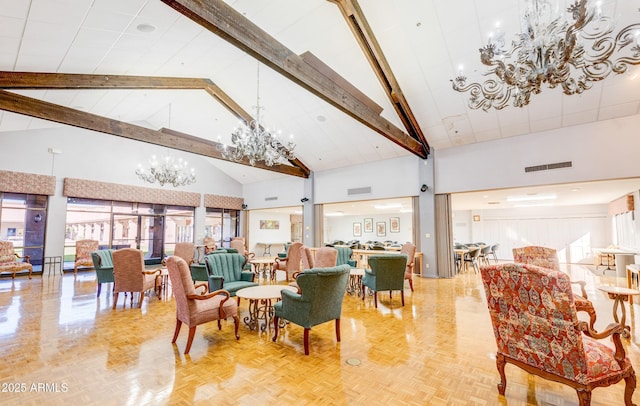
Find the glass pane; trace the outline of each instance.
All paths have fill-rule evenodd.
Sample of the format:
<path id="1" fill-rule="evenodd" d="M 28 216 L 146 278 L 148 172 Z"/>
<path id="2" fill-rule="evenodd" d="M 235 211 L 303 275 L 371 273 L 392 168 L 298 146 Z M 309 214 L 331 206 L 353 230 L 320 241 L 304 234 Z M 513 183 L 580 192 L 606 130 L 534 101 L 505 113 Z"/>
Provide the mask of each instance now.
<path id="1" fill-rule="evenodd" d="M 66 227 L 65 232 L 65 245 L 71 245 L 75 246 L 76 241 L 84 239 L 89 239 L 98 240 L 100 245 L 104 248 L 108 247 L 109 241 L 110 214 L 90 211 L 85 211 L 81 212 L 75 211 L 67 211 Z"/>
<path id="2" fill-rule="evenodd" d="M 24 246 L 25 221 L 26 209 L 7 208 L 5 205 L 2 209 L 1 218 L 0 239 L 13 242 L 15 248 Z"/>
<path id="3" fill-rule="evenodd" d="M 4 193 L 2 201 L 2 207 L 19 208 L 26 208 L 26 195 L 22 194 Z"/>
<path id="4" fill-rule="evenodd" d="M 33 208 L 47 208 L 48 196 L 40 195 L 27 195 L 26 199 L 26 203 L 28 207 Z"/>
<path id="5" fill-rule="evenodd" d="M 113 202 L 113 212 L 116 213 L 122 213 L 124 214 L 129 213 L 133 213 L 134 211 L 134 204 L 130 202 Z"/>
<path id="6" fill-rule="evenodd" d="M 112 245 L 112 249 L 129 248 L 137 248 L 138 228 L 138 216 L 134 215 L 114 215 Z"/>
<path id="7" fill-rule="evenodd" d="M 107 201 L 91 199 L 67 198 L 67 211 L 83 211 L 106 212 L 111 212 L 111 203 Z"/>
<path id="8" fill-rule="evenodd" d="M 205 221 L 205 237 L 209 237 L 213 238 L 216 244 L 220 247 L 222 246 L 221 242 L 222 236 L 222 217 L 221 213 L 207 213 Z"/>
<path id="9" fill-rule="evenodd" d="M 144 253 L 144 258 L 163 258 L 163 238 L 164 230 L 162 217 L 150 216 L 141 216 L 140 242 L 139 247 Z"/>

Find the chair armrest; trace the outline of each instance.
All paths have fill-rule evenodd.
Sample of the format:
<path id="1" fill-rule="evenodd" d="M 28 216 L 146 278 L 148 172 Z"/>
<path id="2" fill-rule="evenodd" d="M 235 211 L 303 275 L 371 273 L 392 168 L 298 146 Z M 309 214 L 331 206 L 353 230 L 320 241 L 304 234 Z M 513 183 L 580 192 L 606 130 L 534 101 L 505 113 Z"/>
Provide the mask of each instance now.
<path id="1" fill-rule="evenodd" d="M 611 336 L 616 349 L 614 357 L 618 363 L 622 366 L 626 355 L 620 336 L 624 331 L 624 325 L 617 323 L 612 323 L 607 326 L 605 330 L 598 332 L 594 331 L 586 322 L 582 321 L 578 323 L 578 329 L 582 331 L 585 335 L 598 340 Z"/>
<path id="2" fill-rule="evenodd" d="M 365 274 L 370 274 L 368 275 L 376 276 L 375 270 L 374 272 L 372 269 L 366 268 L 364 271 Z"/>
<path id="3" fill-rule="evenodd" d="M 205 300 L 213 297 L 219 295 L 225 295 L 226 297 L 220 304 L 221 308 L 224 302 L 230 297 L 230 293 L 228 291 L 220 289 L 221 290 L 216 290 L 212 292 L 207 293 L 203 293 L 199 295 L 187 295 L 188 300 L 189 299 L 196 300 Z"/>
<path id="4" fill-rule="evenodd" d="M 201 294 L 203 294 L 209 291 L 208 284 L 203 282 L 194 285 L 194 289 L 196 290 L 202 287 L 206 288 L 205 289 L 203 293 Z"/>
<path id="5" fill-rule="evenodd" d="M 162 272 L 161 268 L 157 268 L 157 269 L 150 271 L 142 271 L 143 274 L 148 275 L 153 275 L 160 276 Z"/>
<path id="6" fill-rule="evenodd" d="M 292 300 L 298 302 L 305 302 L 302 300 L 302 296 L 300 293 L 294 292 L 286 289 L 281 291 L 281 296 L 284 301 L 286 296 L 286 300 Z"/>
<path id="7" fill-rule="evenodd" d="M 587 294 L 585 289 L 586 283 L 585 281 L 572 281 L 571 284 L 575 284 L 580 286 L 581 292 L 581 296 L 586 299 L 588 299 Z"/>
<path id="8" fill-rule="evenodd" d="M 224 284 L 224 277 L 216 275 L 209 275 L 208 279 L 209 291 L 214 291 L 222 289 L 222 288 Z"/>
<path id="9" fill-rule="evenodd" d="M 303 273 L 303 271 L 297 271 L 293 273 L 292 276 L 293 279 L 296 279 L 298 275 L 301 275 L 299 274 Z"/>
<path id="10" fill-rule="evenodd" d="M 349 259 L 348 261 L 347 259 L 347 264 L 350 266 L 355 268 L 357 265 L 357 261 L 355 260 Z"/>
<path id="11" fill-rule="evenodd" d="M 250 271 L 242 271 L 240 275 L 240 280 L 243 281 L 253 282 L 255 277 L 255 273 Z"/>

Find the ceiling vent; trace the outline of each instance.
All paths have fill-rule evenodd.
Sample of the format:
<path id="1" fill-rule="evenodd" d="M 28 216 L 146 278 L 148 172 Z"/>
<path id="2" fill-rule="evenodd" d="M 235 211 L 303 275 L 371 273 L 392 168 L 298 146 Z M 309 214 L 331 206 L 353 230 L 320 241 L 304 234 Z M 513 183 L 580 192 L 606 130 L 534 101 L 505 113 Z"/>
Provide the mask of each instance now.
<path id="1" fill-rule="evenodd" d="M 567 162 L 562 162 L 549 164 L 545 164 L 541 165 L 525 167 L 525 173 L 539 171 L 549 170 L 553 169 L 568 168 L 572 167 L 572 162 L 570 161 L 565 161 Z"/>
<path id="2" fill-rule="evenodd" d="M 350 195 L 354 195 L 371 193 L 371 187 L 362 187 L 360 188 L 356 188 L 348 189 L 347 191 L 349 196 Z"/>
<path id="3" fill-rule="evenodd" d="M 278 200 L 278 197 L 276 196 L 274 197 L 265 197 L 265 201 L 273 201 Z"/>

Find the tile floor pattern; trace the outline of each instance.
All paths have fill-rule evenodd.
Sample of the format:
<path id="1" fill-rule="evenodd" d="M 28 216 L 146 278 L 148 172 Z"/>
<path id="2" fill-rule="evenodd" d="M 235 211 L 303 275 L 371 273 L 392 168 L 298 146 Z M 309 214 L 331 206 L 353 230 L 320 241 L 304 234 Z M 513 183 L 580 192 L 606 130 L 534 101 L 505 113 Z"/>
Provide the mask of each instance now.
<path id="1" fill-rule="evenodd" d="M 175 305 L 170 295 L 160 300 L 154 295 L 145 298 L 141 309 L 121 305 L 113 312 L 109 285 L 103 286 L 101 298 L 96 298 L 95 273 L 81 270 L 75 280 L 73 274 L 0 279 L 0 405 L 180 405 L 203 404 L 232 405 L 408 405 L 577 405 L 577 395 L 569 387 L 531 376 L 508 364 L 506 397 L 499 396 L 496 387 L 499 380 L 493 355 L 495 345 L 479 275 L 468 272 L 451 279 L 415 279 L 415 292 L 405 289 L 406 307 L 401 307 L 399 294 L 395 293 L 391 302 L 387 293 L 381 294 L 378 310 L 374 308 L 372 297 L 362 300 L 352 296 L 345 296 L 342 321 L 342 343 L 336 344 L 333 322 L 312 328 L 310 336 L 310 356 L 303 355 L 303 329 L 294 325 L 287 326 L 274 344 L 269 333 L 257 333 L 241 325 L 239 342 L 234 339 L 232 321 L 224 322 L 220 332 L 214 322 L 197 328 L 190 356 L 183 355 L 188 330 L 184 326 L 176 346 L 170 344 L 175 324 Z M 573 278 L 587 280 L 590 297 L 598 313 L 597 328 L 602 328 L 612 321 L 612 301 L 595 287 L 600 284 L 625 286 L 625 279 L 591 273 L 586 267 L 574 265 L 567 267 Z M 598 406 L 622 405 L 624 383 L 593 391 L 592 404 Z M 636 370 L 640 373 L 639 323 L 637 303 L 631 311 L 632 338 L 624 342 Z M 248 303 L 241 302 L 242 316 L 246 316 Z M 634 401 L 640 405 L 640 390 L 635 390 Z"/>

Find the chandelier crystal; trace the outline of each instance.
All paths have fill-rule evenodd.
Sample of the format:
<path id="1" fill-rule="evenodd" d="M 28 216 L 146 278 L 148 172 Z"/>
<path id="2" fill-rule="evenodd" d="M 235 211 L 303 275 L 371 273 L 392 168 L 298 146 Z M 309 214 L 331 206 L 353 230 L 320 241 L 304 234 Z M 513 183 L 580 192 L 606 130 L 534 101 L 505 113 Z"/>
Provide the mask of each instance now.
<path id="1" fill-rule="evenodd" d="M 166 184 L 170 184 L 175 187 L 190 185 L 196 181 L 195 170 L 189 167 L 187 162 L 181 158 L 177 159 L 171 155 L 167 155 L 160 159 L 153 155 L 149 161 L 149 168 L 145 170 L 140 163 L 135 172 L 138 177 L 144 181 L 152 184 L 156 182 L 163 186 Z"/>
<path id="2" fill-rule="evenodd" d="M 540 93 L 544 82 L 550 89 L 560 86 L 566 95 L 580 94 L 591 87 L 593 83 L 604 79 L 611 73 L 621 74 L 627 71 L 629 65 L 640 64 L 640 23 L 629 25 L 613 36 L 614 24 L 611 18 L 603 15 L 600 1 L 579 0 L 572 3 L 566 10 L 570 17 L 569 21 L 559 16 L 552 0 L 525 0 L 525 9 L 522 19 L 522 32 L 516 35 L 511 44 L 511 49 L 505 49 L 504 33 L 499 30 L 489 37 L 488 44 L 479 49 L 481 62 L 490 68 L 484 76 L 494 76 L 481 83 L 469 83 L 461 68 L 456 78 L 452 80 L 453 89 L 459 92 L 470 92 L 469 105 L 471 109 L 488 110 L 492 107 L 499 110 L 511 103 L 514 107 L 523 107 L 529 103 L 531 95 Z M 627 51 L 626 55 L 611 61 L 612 54 Z"/>
<path id="3" fill-rule="evenodd" d="M 256 115 L 255 119 L 248 122 L 243 121 L 232 131 L 231 140 L 234 148 L 229 148 L 224 144 L 220 149 L 224 158 L 237 162 L 246 158 L 253 167 L 256 162 L 262 161 L 265 165 L 270 166 L 287 163 L 295 158 L 293 150 L 295 147 L 292 134 L 286 145 L 279 140 L 280 130 L 275 136 L 270 129 L 263 126 L 260 121 L 259 70 L 258 64 L 257 82 L 258 88 L 257 94 Z"/>

